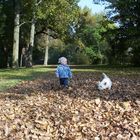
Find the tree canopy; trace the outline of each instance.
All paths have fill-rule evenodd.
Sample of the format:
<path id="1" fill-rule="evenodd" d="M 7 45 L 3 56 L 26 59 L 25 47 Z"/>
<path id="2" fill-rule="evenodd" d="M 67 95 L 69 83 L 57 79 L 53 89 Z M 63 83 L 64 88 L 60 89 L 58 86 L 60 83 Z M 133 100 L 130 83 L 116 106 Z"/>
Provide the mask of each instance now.
<path id="1" fill-rule="evenodd" d="M 73 64 L 122 64 L 140 65 L 139 59 L 140 55 L 140 34 L 139 30 L 140 26 L 140 2 L 136 0 L 137 1 L 119 0 L 93 0 L 94 3 L 99 4 L 106 4 L 107 8 L 109 9 L 107 13 L 102 13 L 94 15 L 91 10 L 86 7 L 82 9 L 78 6 L 79 0 L 29 0 L 0 0 L 0 17 L 1 15 L 0 24 L 0 67 L 2 68 L 6 67 L 31 66 L 34 64 L 41 63 L 41 65 L 44 59 L 47 66 L 47 62 L 52 63 L 57 63 L 57 59 L 62 55 L 68 57 L 69 61 Z"/>
<path id="2" fill-rule="evenodd" d="M 140 65 L 140 62 L 138 62 L 138 57 L 140 57 L 140 47 L 139 43 L 140 39 L 140 31 L 139 33 L 140 25 L 140 1 L 136 0 L 135 1 L 123 0 L 124 1 L 120 0 L 94 0 L 92 1 L 97 3 L 106 2 L 104 1 L 109 2 L 108 7 L 106 7 L 110 9 L 108 14 L 108 18 L 114 22 L 118 24 L 118 28 L 114 30 L 113 30 L 115 38 L 114 37 L 114 42 L 117 42 L 116 46 L 119 53 L 123 55 L 121 56 L 124 57 L 129 53 L 130 54 L 129 56 L 133 64 L 138 65 Z"/>

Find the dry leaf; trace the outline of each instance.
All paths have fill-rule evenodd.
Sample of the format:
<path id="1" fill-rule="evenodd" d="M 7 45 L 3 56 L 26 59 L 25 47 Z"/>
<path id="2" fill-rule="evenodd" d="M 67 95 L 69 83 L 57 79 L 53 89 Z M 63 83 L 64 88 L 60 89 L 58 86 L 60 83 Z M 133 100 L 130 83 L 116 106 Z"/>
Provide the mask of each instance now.
<path id="1" fill-rule="evenodd" d="M 96 73 L 84 72 L 75 73 L 74 77 L 70 83 L 70 89 L 60 89 L 58 81 L 53 74 L 49 73 L 44 74 L 43 76 L 35 80 L 31 81 L 22 82 L 21 84 L 14 87 L 5 92 L 0 94 L 0 139 L 5 140 L 25 140 L 35 139 L 44 140 L 99 140 L 101 139 L 106 140 L 111 139 L 138 140 L 140 136 L 140 111 L 139 100 L 140 100 L 138 83 L 140 83 L 140 76 L 126 76 L 128 75 L 122 77 L 115 75 L 111 78 L 114 84 L 110 91 L 106 90 L 106 91 L 99 92 L 96 87 L 96 84 L 99 79 L 99 74 Z"/>

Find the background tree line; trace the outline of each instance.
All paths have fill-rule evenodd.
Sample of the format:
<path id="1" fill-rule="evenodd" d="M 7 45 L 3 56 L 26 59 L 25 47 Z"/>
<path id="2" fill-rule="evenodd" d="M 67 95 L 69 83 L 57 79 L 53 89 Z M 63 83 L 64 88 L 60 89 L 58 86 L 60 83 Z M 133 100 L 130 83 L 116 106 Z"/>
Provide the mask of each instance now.
<path id="1" fill-rule="evenodd" d="M 101 4 L 107 4 L 107 8 L 110 9 L 108 13 L 107 18 L 107 19 L 111 20 L 109 21 L 115 23 L 119 26 L 116 28 L 107 30 L 104 35 L 107 39 L 109 44 L 110 44 L 112 50 L 110 55 L 112 59 L 109 60 L 113 61 L 109 63 L 128 64 L 132 64 L 138 66 L 140 66 L 140 60 L 139 62 L 140 56 L 140 1 L 138 0 L 93 0 L 94 3 Z M 108 26 L 108 21 L 106 23 Z M 106 27 L 105 23 L 104 24 Z"/>
<path id="2" fill-rule="evenodd" d="M 93 15 L 89 8 L 80 9 L 78 5 L 79 0 L 29 0 L 0 0 L 0 17 L 1 15 L 0 24 L 0 67 L 3 68 L 10 67 L 14 67 L 18 68 L 20 66 L 32 67 L 33 64 L 57 64 L 57 61 L 60 56 L 66 56 L 69 60 L 71 64 L 123 64 L 131 64 L 139 66 L 140 64 L 139 60 L 140 52 L 139 42 L 140 42 L 139 30 L 140 22 L 140 3 L 137 1 L 133 1 L 124 0 L 126 1 L 105 0 L 110 2 L 107 7 L 116 11 L 110 10 L 107 16 L 103 13 L 97 15 Z M 102 2 L 102 0 L 95 0 L 96 3 Z"/>

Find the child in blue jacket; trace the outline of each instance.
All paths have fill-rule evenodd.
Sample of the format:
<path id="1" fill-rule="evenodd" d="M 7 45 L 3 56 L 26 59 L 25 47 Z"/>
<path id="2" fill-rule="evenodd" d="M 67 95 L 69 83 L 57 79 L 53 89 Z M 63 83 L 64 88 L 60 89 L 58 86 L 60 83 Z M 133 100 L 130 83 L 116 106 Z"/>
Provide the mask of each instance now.
<path id="1" fill-rule="evenodd" d="M 69 78 L 72 78 L 72 73 L 70 68 L 67 64 L 67 59 L 65 57 L 61 57 L 60 59 L 59 57 L 58 63 L 60 63 L 57 68 L 56 71 L 56 75 L 59 79 L 60 81 L 60 85 L 63 87 L 68 87 L 68 82 Z"/>

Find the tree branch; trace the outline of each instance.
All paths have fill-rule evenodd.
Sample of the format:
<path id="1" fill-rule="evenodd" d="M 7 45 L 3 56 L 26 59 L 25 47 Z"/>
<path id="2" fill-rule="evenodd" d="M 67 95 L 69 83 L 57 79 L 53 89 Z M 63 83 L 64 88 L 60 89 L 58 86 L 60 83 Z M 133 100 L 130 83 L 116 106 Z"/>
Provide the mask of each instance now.
<path id="1" fill-rule="evenodd" d="M 45 34 L 50 36 L 55 39 L 59 38 L 58 34 L 54 31 L 49 28 L 47 29 L 52 30 L 48 33 L 46 28 L 44 27 L 43 26 L 42 30 L 41 30 L 37 32 L 36 32 L 35 36 L 39 35 L 40 34 Z"/>
<path id="2" fill-rule="evenodd" d="M 38 6 L 42 1 L 43 0 L 40 0 L 34 5 Z"/>
<path id="3" fill-rule="evenodd" d="M 27 23 L 31 23 L 33 21 L 28 21 L 24 22 L 20 24 L 19 23 L 19 27 Z"/>

